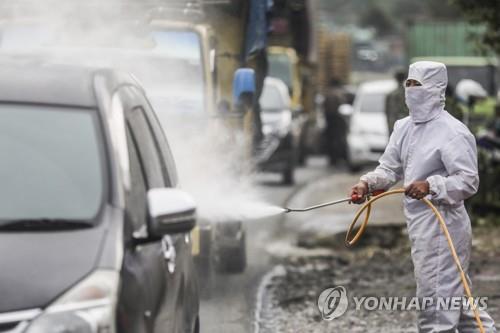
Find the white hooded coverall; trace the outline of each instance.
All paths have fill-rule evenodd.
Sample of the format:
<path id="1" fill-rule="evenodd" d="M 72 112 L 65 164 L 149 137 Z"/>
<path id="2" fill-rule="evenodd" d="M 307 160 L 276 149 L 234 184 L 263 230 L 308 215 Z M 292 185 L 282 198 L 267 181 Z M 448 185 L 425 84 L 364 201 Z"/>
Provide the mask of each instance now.
<path id="1" fill-rule="evenodd" d="M 368 184 L 370 191 L 378 189 L 388 189 L 403 178 L 405 186 L 415 181 L 428 180 L 430 191 L 429 197 L 439 210 L 445 220 L 465 272 L 468 273 L 471 247 L 471 224 L 463 201 L 477 192 L 479 181 L 475 138 L 465 126 L 444 110 L 447 81 L 447 72 L 444 64 L 424 61 L 410 65 L 408 78 L 420 82 L 422 86 L 407 87 L 405 93 L 410 116 L 396 122 L 393 133 L 376 169 L 360 178 Z M 430 297 L 434 299 L 433 305 L 419 312 L 418 327 L 421 332 L 479 332 L 472 311 L 460 310 L 436 310 L 437 297 L 459 297 L 465 295 L 458 270 L 451 255 L 446 239 L 435 216 L 426 204 L 421 201 L 405 197 L 404 202 L 404 209 L 411 246 L 411 252 L 417 286 L 417 294 L 419 298 Z M 496 332 L 493 321 L 483 309 L 480 313 L 486 332 Z"/>

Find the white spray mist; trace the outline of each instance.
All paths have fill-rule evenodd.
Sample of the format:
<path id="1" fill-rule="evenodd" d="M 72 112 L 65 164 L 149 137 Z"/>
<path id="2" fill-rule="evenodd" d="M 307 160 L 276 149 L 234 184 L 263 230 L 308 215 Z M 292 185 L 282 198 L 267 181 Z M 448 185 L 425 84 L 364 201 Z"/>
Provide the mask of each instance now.
<path id="1" fill-rule="evenodd" d="M 185 131 L 185 126 L 178 125 L 178 121 L 172 121 L 173 117 L 162 120 L 171 144 L 178 167 L 182 187 L 192 194 L 197 202 L 200 216 L 212 221 L 222 222 L 238 219 L 255 219 L 282 213 L 283 209 L 266 203 L 256 185 L 256 175 L 250 167 L 251 163 L 246 152 L 248 148 L 244 135 L 226 127 L 222 123 L 215 121 L 206 123 L 204 128 L 192 131 Z"/>
<path id="2" fill-rule="evenodd" d="M 219 120 L 209 119 L 205 114 L 194 120 L 195 126 L 181 114 L 187 111 L 179 106 L 178 109 L 165 111 L 161 106 L 155 108 L 165 129 L 177 163 L 181 186 L 197 200 L 199 216 L 209 221 L 220 222 L 235 220 L 259 218 L 282 213 L 283 209 L 265 203 L 256 185 L 255 174 L 250 167 L 250 162 L 244 137 L 233 129 L 226 128 Z M 50 36 L 49 45 L 43 45 L 43 57 L 53 62 L 76 63 L 81 65 L 113 67 L 128 70 L 132 69 L 141 73 L 134 73 L 142 81 L 155 81 L 143 75 L 159 72 L 144 58 L 144 64 L 136 63 L 130 66 L 128 53 L 138 51 L 134 49 L 127 51 L 122 49 L 117 52 L 117 48 L 136 43 L 141 34 L 148 32 L 147 18 L 148 12 L 143 13 L 120 6 L 121 1 L 93 2 L 90 6 L 78 1 L 56 0 L 31 1 L 28 6 L 23 4 L 9 6 L 8 15 L 8 23 L 0 27 L 5 30 L 14 26 L 12 38 L 4 40 L 0 46 L 0 52 L 4 52 L 6 48 L 17 51 L 30 51 L 36 55 L 41 51 L 38 45 L 29 50 L 37 42 L 32 33 L 14 29 L 19 25 L 25 26 L 35 22 Z M 78 47 L 78 57 L 70 52 L 70 56 L 61 50 Z M 101 49 L 109 48 L 110 52 L 95 52 L 96 48 Z M 85 54 L 81 48 L 94 49 Z M 107 45 L 108 41 L 113 41 L 113 45 Z M 165 78 L 169 78 L 166 71 Z"/>

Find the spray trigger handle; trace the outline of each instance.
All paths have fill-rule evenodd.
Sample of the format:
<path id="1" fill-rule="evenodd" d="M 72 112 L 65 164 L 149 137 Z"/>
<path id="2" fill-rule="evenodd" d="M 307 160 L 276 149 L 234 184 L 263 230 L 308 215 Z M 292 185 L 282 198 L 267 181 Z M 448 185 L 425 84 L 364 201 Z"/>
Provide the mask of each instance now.
<path id="1" fill-rule="evenodd" d="M 355 202 L 362 199 L 363 197 L 357 194 L 352 194 L 351 197 L 351 201 L 354 202 Z"/>
<path id="2" fill-rule="evenodd" d="M 383 190 L 375 190 L 371 192 L 371 196 L 377 196 L 387 191 Z"/>

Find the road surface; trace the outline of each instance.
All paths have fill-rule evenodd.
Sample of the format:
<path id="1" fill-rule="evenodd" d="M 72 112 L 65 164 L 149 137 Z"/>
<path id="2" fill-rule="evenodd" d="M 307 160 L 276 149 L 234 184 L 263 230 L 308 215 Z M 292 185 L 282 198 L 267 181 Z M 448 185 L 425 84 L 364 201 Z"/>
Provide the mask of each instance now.
<path id="1" fill-rule="evenodd" d="M 256 321 L 259 312 L 259 302 L 263 292 L 259 287 L 266 285 L 264 280 L 276 265 L 275 256 L 279 257 L 279 251 L 288 251 L 291 244 L 296 243 L 297 235 L 300 235 L 299 221 L 311 221 L 312 228 L 315 220 L 321 220 L 318 215 L 309 216 L 305 215 L 293 218 L 289 215 L 281 215 L 273 217 L 246 222 L 247 251 L 248 263 L 246 271 L 239 275 L 218 275 L 216 279 L 211 297 L 201 301 L 201 325 L 203 333 L 239 333 L 258 332 Z M 280 176 L 271 174 L 260 175 L 258 181 L 261 192 L 269 203 L 281 206 L 289 204 L 300 205 L 309 205 L 314 200 L 334 199 L 346 195 L 346 191 L 352 183 L 358 179 L 360 175 L 352 175 L 344 171 L 338 171 L 328 167 L 326 159 L 318 158 L 310 158 L 306 167 L 299 168 L 296 172 L 296 184 L 292 186 L 284 186 L 280 184 Z M 347 208 L 351 213 L 347 214 L 344 206 L 344 216 L 352 216 L 353 208 Z M 199 284 L 203 284 L 202 276 Z"/>
<path id="2" fill-rule="evenodd" d="M 261 279 L 273 266 L 272 260 L 266 248 L 270 243 L 281 237 L 280 227 L 283 222 L 284 215 L 246 222 L 247 252 L 248 265 L 246 271 L 239 275 L 218 275 L 215 282 L 214 290 L 210 299 L 201 300 L 201 331 L 205 333 L 242 333 L 255 332 L 255 313 L 256 297 Z M 295 192 L 310 182 L 327 176 L 333 172 L 327 165 L 326 160 L 319 158 L 312 158 L 306 167 L 299 168 L 296 172 L 296 184 L 292 186 L 284 186 L 280 184 L 280 175 L 268 174 L 259 175 L 259 188 L 267 201 L 272 204 L 283 206 Z M 203 284 L 202 276 L 199 284 Z"/>

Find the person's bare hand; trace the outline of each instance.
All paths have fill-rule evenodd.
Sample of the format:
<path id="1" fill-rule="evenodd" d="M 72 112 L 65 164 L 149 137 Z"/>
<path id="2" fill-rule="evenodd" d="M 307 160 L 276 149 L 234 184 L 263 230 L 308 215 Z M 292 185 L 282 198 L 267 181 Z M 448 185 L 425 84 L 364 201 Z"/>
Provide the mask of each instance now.
<path id="1" fill-rule="evenodd" d="M 409 197 L 420 200 L 429 194 L 429 183 L 426 181 L 414 181 L 405 188 L 405 194 Z"/>
<path id="2" fill-rule="evenodd" d="M 366 196 L 368 193 L 368 185 L 366 182 L 360 181 L 360 182 L 353 186 L 350 191 L 349 195 L 352 199 L 353 198 L 352 202 L 356 204 L 361 204 L 366 200 Z M 355 198 L 357 198 L 357 199 L 353 199 Z"/>

